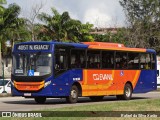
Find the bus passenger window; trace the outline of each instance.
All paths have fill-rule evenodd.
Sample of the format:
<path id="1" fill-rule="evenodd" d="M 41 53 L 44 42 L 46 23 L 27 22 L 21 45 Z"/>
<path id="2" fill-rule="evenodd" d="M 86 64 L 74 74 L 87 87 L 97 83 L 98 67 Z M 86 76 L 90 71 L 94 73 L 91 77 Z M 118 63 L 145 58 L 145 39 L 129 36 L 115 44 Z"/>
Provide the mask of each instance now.
<path id="1" fill-rule="evenodd" d="M 154 54 L 151 54 L 151 69 L 155 69 L 155 58 L 156 58 Z"/>
<path id="2" fill-rule="evenodd" d="M 87 68 L 98 68 L 99 70 L 100 66 L 100 51 L 90 50 L 88 50 L 87 55 Z"/>
<path id="3" fill-rule="evenodd" d="M 116 52 L 115 63 L 116 61 L 116 69 L 128 69 L 127 60 L 128 60 L 127 53 L 125 52 Z"/>
<path id="4" fill-rule="evenodd" d="M 102 68 L 110 69 L 114 69 L 114 51 L 102 51 Z"/>
<path id="5" fill-rule="evenodd" d="M 139 65 L 139 53 L 137 53 L 129 52 L 128 55 L 128 69 L 139 69 L 140 68 Z"/>
<path id="6" fill-rule="evenodd" d="M 67 59 L 66 55 L 62 54 L 56 54 L 55 57 L 55 67 L 56 71 L 58 69 L 67 69 Z"/>
<path id="7" fill-rule="evenodd" d="M 151 59 L 150 54 L 142 53 L 140 55 L 140 65 L 141 69 L 151 69 Z"/>
<path id="8" fill-rule="evenodd" d="M 71 58 L 70 65 L 71 63 L 71 68 L 85 68 L 85 66 L 86 62 L 84 61 L 86 61 L 85 58 L 85 50 L 76 49 L 72 49 L 71 52 Z"/>

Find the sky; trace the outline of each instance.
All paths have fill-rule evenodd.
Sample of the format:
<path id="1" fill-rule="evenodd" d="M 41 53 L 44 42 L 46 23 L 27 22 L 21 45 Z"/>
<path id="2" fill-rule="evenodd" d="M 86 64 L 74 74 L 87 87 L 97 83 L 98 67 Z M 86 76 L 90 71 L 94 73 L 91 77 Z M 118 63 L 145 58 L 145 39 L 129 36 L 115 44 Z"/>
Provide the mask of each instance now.
<path id="1" fill-rule="evenodd" d="M 35 6 L 40 6 L 40 4 L 43 4 L 43 6 L 40 12 L 45 12 L 48 14 L 52 15 L 51 8 L 52 7 L 56 8 L 59 11 L 57 12 L 63 13 L 64 11 L 68 11 L 71 18 L 79 20 L 83 23 L 90 22 L 88 23 L 94 24 L 94 27 L 104 28 L 105 27 L 120 27 L 125 26 L 125 17 L 123 9 L 120 5 L 119 2 L 119 0 L 7 0 L 7 4 L 15 3 L 19 5 L 21 8 L 21 14 L 20 16 L 27 18 L 29 18 L 30 17 L 32 8 L 35 8 Z"/>

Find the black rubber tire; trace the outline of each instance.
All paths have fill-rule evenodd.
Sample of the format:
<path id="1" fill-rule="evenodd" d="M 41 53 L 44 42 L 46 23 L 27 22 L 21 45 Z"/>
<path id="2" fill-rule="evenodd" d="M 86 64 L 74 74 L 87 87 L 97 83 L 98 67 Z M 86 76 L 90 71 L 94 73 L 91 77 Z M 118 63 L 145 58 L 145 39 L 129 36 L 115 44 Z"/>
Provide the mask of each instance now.
<path id="1" fill-rule="evenodd" d="M 66 101 L 69 103 L 77 103 L 78 99 L 78 89 L 76 85 L 73 85 L 71 89 L 70 94 L 67 98 L 66 96 Z"/>
<path id="2" fill-rule="evenodd" d="M 46 100 L 46 97 L 36 97 L 34 98 L 36 103 L 39 104 L 44 104 Z"/>
<path id="3" fill-rule="evenodd" d="M 89 98 L 93 101 L 102 101 L 104 96 L 92 96 Z"/>
<path id="4" fill-rule="evenodd" d="M 118 100 L 130 100 L 131 99 L 133 90 L 131 85 L 128 83 L 127 83 L 124 88 L 124 92 L 123 95 L 118 95 L 116 96 Z"/>

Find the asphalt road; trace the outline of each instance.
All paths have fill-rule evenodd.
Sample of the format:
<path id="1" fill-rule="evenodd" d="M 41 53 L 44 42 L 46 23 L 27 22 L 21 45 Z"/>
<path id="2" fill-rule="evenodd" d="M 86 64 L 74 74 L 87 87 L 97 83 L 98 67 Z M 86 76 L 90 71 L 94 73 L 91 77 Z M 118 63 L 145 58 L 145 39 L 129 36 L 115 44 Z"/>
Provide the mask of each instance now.
<path id="1" fill-rule="evenodd" d="M 95 104 L 108 103 L 108 104 L 112 102 L 121 102 L 117 100 L 115 96 L 106 96 L 103 101 L 97 102 L 92 102 L 88 97 L 84 98 L 79 98 L 78 103 L 74 104 L 70 104 L 66 103 L 65 99 L 56 98 L 48 99 L 47 100 L 45 104 L 36 104 L 34 100 L 34 99 L 29 98 L 17 97 L 1 97 L 0 100 L 0 111 L 26 111 L 39 110 L 48 109 L 53 108 L 51 109 L 58 108 L 74 106 L 89 105 Z M 133 94 L 132 99 L 133 100 L 151 99 L 156 99 L 160 98 L 160 92 L 149 92 L 151 93 L 139 94 Z"/>

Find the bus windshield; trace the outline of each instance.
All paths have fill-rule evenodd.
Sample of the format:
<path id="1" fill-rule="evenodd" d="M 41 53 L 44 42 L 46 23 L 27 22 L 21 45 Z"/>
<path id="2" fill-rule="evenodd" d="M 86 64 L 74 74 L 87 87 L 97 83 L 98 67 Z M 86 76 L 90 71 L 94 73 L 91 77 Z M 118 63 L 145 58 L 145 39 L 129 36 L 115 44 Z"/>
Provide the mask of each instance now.
<path id="1" fill-rule="evenodd" d="M 13 65 L 12 74 L 19 76 L 41 76 L 46 75 L 51 73 L 52 59 L 52 54 L 50 53 L 46 53 L 39 52 L 35 53 L 22 53 L 14 54 L 13 57 Z"/>

